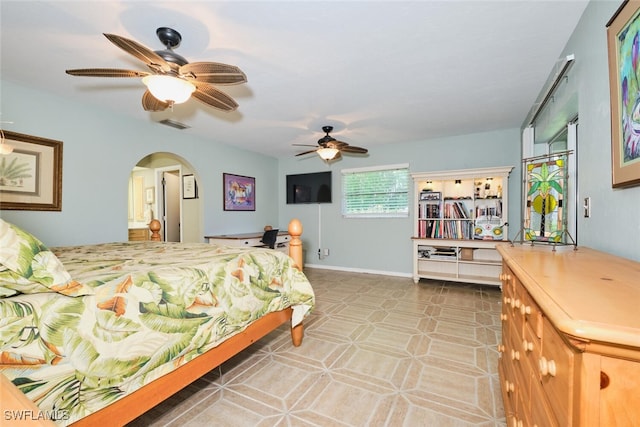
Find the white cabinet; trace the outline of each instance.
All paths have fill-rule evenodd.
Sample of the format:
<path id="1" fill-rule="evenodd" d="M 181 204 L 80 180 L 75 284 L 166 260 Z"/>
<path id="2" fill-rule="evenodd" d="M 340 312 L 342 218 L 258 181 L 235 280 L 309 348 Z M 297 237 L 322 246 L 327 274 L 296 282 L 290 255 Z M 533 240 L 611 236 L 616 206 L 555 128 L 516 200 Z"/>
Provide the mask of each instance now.
<path id="1" fill-rule="evenodd" d="M 264 245 L 261 241 L 263 234 L 262 232 L 257 232 L 253 233 L 248 233 L 224 235 L 205 236 L 207 243 L 229 246 L 248 247 L 259 247 Z M 289 243 L 292 237 L 285 231 L 280 231 L 278 235 L 275 246 L 275 249 L 287 254 L 289 253 Z"/>
<path id="2" fill-rule="evenodd" d="M 413 278 L 416 283 L 422 278 L 447 280 L 485 284 L 500 286 L 501 259 L 495 249 L 496 245 L 506 241 L 508 234 L 508 178 L 513 166 L 492 168 L 472 169 L 417 173 L 412 174 L 414 185 L 414 231 L 412 239 L 413 247 Z"/>

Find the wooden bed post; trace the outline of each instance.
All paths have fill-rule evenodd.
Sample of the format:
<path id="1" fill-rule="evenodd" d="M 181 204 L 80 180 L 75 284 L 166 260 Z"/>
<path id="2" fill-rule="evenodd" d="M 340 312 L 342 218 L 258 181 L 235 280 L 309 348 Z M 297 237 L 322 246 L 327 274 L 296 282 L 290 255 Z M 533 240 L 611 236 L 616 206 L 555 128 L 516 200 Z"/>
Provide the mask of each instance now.
<path id="1" fill-rule="evenodd" d="M 290 221 L 288 228 L 288 232 L 291 237 L 289 244 L 289 256 L 294 260 L 296 268 L 298 268 L 301 272 L 303 269 L 303 258 L 302 243 L 300 237 L 303 231 L 302 225 L 299 219 L 295 218 Z"/>
<path id="2" fill-rule="evenodd" d="M 301 271 L 303 270 L 303 259 L 302 242 L 300 238 L 303 231 L 302 225 L 299 219 L 296 218 L 291 220 L 288 226 L 288 231 L 291 237 L 289 244 L 289 256 L 295 261 L 295 267 Z M 304 325 L 301 323 L 291 329 L 291 336 L 293 345 L 296 347 L 300 346 L 302 342 L 304 333 Z"/>
<path id="3" fill-rule="evenodd" d="M 155 219 L 153 219 L 149 224 L 149 228 L 151 231 L 151 235 L 150 240 L 153 241 L 161 241 L 161 236 L 159 232 L 161 228 L 161 224 L 159 220 Z"/>

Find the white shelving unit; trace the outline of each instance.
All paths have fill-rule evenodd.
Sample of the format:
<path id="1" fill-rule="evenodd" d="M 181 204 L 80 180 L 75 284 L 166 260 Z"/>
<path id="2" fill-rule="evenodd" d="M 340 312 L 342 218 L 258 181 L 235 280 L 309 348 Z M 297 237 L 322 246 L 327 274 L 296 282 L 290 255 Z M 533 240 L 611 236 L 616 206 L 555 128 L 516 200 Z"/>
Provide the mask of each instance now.
<path id="1" fill-rule="evenodd" d="M 422 278 L 475 283 L 500 286 L 501 258 L 496 249 L 496 245 L 506 242 L 508 234 L 508 177 L 513 167 L 489 168 L 418 173 L 412 174 L 414 185 L 414 231 L 412 239 L 413 249 L 413 277 L 415 284 Z"/>

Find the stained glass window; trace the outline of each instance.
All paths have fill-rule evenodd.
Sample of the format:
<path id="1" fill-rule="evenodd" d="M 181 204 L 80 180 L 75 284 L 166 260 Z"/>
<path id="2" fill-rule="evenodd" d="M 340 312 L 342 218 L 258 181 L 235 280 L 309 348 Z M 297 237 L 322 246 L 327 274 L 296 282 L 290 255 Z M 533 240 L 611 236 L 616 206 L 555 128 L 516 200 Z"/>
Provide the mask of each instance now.
<path id="1" fill-rule="evenodd" d="M 567 211 L 566 198 L 568 186 L 568 166 L 570 151 L 566 151 L 522 160 L 525 173 L 525 186 L 524 191 L 525 199 L 524 216 L 522 236 L 525 241 L 538 242 L 545 242 L 557 244 L 567 244 L 569 239 L 574 244 L 573 238 L 569 234 L 567 230 Z"/>

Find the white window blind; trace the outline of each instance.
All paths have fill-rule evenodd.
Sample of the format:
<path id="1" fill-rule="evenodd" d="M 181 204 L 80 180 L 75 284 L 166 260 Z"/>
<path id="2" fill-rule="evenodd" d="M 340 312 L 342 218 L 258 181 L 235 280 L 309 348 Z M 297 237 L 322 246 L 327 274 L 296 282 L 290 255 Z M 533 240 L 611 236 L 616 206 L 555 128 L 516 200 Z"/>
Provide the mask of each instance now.
<path id="1" fill-rule="evenodd" d="M 366 168 L 348 169 L 342 170 L 342 213 L 344 217 L 408 217 L 409 172 L 408 164 L 401 164 Z"/>

